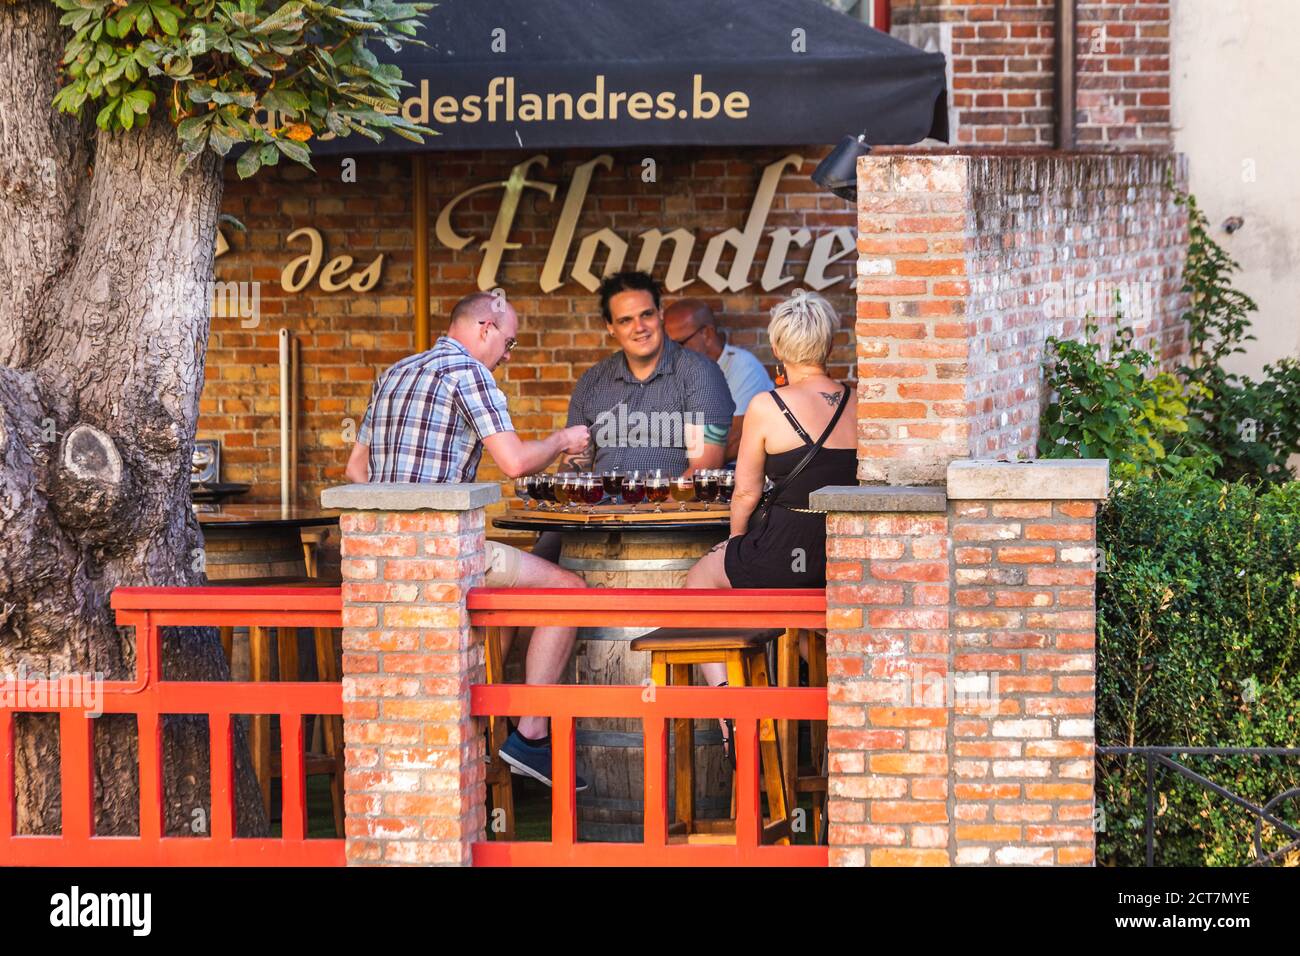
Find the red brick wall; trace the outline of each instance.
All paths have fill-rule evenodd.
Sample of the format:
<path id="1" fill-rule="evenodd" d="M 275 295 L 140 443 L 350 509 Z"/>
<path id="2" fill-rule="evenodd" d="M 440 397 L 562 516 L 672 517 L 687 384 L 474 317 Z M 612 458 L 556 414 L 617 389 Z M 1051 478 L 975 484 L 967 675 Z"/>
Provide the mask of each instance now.
<path id="1" fill-rule="evenodd" d="M 1054 494 L 1104 494 L 1105 462 L 1074 466 L 1093 472 L 1090 489 L 1062 474 L 1060 462 L 1023 465 L 965 464 L 972 469 L 1012 469 L 972 498 L 949 477 L 946 494 L 942 488 L 863 488 L 828 494 L 827 545 L 827 637 L 830 863 L 837 866 L 1089 865 L 1094 862 L 1093 810 L 1095 675 L 1095 500 L 1051 499 Z"/>
<path id="2" fill-rule="evenodd" d="M 946 865 L 950 862 L 951 824 L 951 761 L 947 739 L 951 717 L 941 689 L 951 678 L 950 600 L 948 519 L 944 513 L 829 514 L 827 522 L 828 740 L 831 779 L 828 809 L 832 866 Z"/>
<path id="3" fill-rule="evenodd" d="M 991 690 L 987 700 L 956 707 L 952 719 L 955 860 L 960 864 L 1092 864 L 1093 856 L 1094 693 L 1095 689 L 1094 526 L 1095 501 L 953 501 L 950 506 L 954 562 L 953 671 L 975 675 Z"/>
<path id="4" fill-rule="evenodd" d="M 1185 216 L 1164 184 L 1169 176 L 1185 182 L 1186 163 L 1167 154 L 960 153 L 933 151 L 923 153 L 879 152 L 861 162 L 859 173 L 859 290 L 857 336 L 859 388 L 859 477 L 870 482 L 937 483 L 952 459 L 1035 456 L 1041 401 L 1041 368 L 1046 337 L 1080 335 L 1091 310 L 1105 334 L 1117 326 L 1112 291 L 1124 291 L 1129 304 L 1120 311 L 1143 347 L 1152 346 L 1169 364 L 1186 352 L 1180 272 L 1187 240 Z"/>
<path id="5" fill-rule="evenodd" d="M 1078 98 L 1076 102 L 1077 141 L 1082 145 L 1126 147 L 1136 145 L 1171 146 L 1171 0 L 1151 0 L 1093 3 L 1080 0 L 1078 11 Z"/>
<path id="6" fill-rule="evenodd" d="M 953 144 L 1053 146 L 1055 0 L 893 0 L 891 33 L 921 47 L 930 42 L 949 57 L 950 117 Z M 1138 145 L 1168 147 L 1171 143 L 1170 112 L 1170 0 L 1089 3 L 1080 0 L 1077 10 L 1076 52 L 1077 68 L 1076 124 L 1079 145 L 1124 147 Z"/>
<path id="7" fill-rule="evenodd" d="M 970 448 L 974 457 L 1036 456 L 1040 407 L 1046 399 L 1041 383 L 1046 335 L 1078 339 L 1091 321 L 1109 336 L 1121 320 L 1133 329 L 1136 341 L 1173 365 L 1186 354 L 1187 342 L 1181 316 L 1186 305 L 1181 274 L 1187 240 L 1186 215 L 1165 183 L 1171 177 L 1186 185 L 1186 162 L 1166 155 L 1096 154 L 1088 156 L 982 157 L 970 161 L 968 187 L 971 200 L 970 291 L 966 321 L 971 333 L 968 396 L 975 406 Z M 1124 304 L 1115 305 L 1113 292 L 1124 295 Z"/>
<path id="8" fill-rule="evenodd" d="M 302 347 L 299 501 L 315 503 L 323 487 L 341 482 L 348 446 L 344 419 L 360 423 L 376 373 L 414 350 L 410 163 L 406 159 L 360 158 L 355 183 L 341 183 L 339 162 L 321 160 L 316 175 L 294 166 L 268 171 L 244 183 L 229 171 L 224 209 L 247 225 L 246 234 L 225 226 L 232 249 L 218 260 L 218 280 L 261 281 L 261 325 L 243 330 L 237 318 L 215 318 L 210 344 L 198 436 L 222 439 L 224 479 L 254 484 L 251 500 L 279 500 L 277 331 L 282 325 L 296 332 Z M 802 169 L 786 169 L 774 200 L 747 290 L 721 295 L 695 281 L 679 293 L 703 297 L 717 309 L 733 343 L 752 349 L 771 367 L 765 332 L 769 308 L 801 283 L 812 246 L 791 249 L 785 274 L 796 279 L 773 293 L 764 293 L 758 283 L 771 244 L 766 234 L 777 227 L 808 228 L 815 239 L 837 227 L 854 227 L 852 205 L 820 191 L 808 178 L 825 147 L 631 151 L 615 153 L 612 170 L 597 169 L 568 260 L 570 268 L 581 237 L 607 226 L 629 242 L 628 268 L 637 260 L 640 231 L 683 227 L 697 234 L 688 276 L 695 277 L 707 240 L 728 227 L 743 228 L 763 168 L 793 152 L 806 157 Z M 537 281 L 573 169 L 597 152 L 551 152 L 549 168 L 534 168 L 531 177 L 560 185 L 554 202 L 535 191 L 525 192 L 510 238 L 523 248 L 506 253 L 498 279 L 521 313 L 520 345 L 499 376 L 517 426 L 524 437 L 535 437 L 564 424 L 570 390 L 583 371 L 612 351 L 594 295 L 571 280 L 549 296 L 541 293 Z M 431 238 L 431 303 L 435 337 L 455 300 L 476 289 L 481 242 L 491 231 L 502 193 L 497 189 L 468 198 L 457 209 L 455 228 L 476 240 L 458 253 Z M 354 273 L 384 253 L 383 279 L 371 293 L 322 292 L 316 283 L 296 295 L 281 291 L 281 269 L 307 248 L 305 239 L 288 244 L 286 236 L 303 225 L 321 230 L 328 258 L 345 253 L 355 259 Z M 503 178 L 531 152 L 433 155 L 430 159 L 430 227 L 447 200 L 472 186 Z M 826 272 L 845 279 L 825 291 L 845 318 L 831 374 L 852 376 L 853 252 Z M 642 182 L 643 158 L 655 158 L 657 182 Z M 496 480 L 501 475 L 486 457 L 479 477 Z M 667 269 L 669 243 L 657 263 L 660 278 Z"/>

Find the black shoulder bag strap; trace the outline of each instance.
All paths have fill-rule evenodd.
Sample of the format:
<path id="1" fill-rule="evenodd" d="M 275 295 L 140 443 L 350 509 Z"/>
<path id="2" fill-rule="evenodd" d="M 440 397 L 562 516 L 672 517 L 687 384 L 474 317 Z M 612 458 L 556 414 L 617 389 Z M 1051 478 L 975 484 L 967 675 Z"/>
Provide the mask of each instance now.
<path id="1" fill-rule="evenodd" d="M 821 435 L 791 472 L 778 481 L 763 497 L 756 512 L 758 525 L 766 522 L 770 510 L 778 497 L 808 465 L 820 450 L 836 426 L 846 406 L 850 389 L 848 385 L 844 385 L 839 404 L 829 423 Z M 793 417 L 787 412 L 787 417 L 793 421 Z"/>

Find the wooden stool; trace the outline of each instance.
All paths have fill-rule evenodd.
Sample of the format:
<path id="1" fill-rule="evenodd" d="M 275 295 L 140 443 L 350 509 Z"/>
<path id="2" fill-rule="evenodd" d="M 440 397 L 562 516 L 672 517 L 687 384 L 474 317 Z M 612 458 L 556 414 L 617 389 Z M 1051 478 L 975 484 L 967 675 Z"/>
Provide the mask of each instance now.
<path id="1" fill-rule="evenodd" d="M 493 811 L 504 810 L 504 828 L 500 833 L 500 838 L 509 841 L 515 838 L 515 820 L 511 768 L 497 757 L 509 734 L 508 718 L 504 716 L 488 716 L 488 767 L 486 773 L 486 781 L 491 792 Z M 486 684 L 504 683 L 504 660 L 501 652 L 500 627 L 486 627 L 485 632 L 485 654 Z M 488 828 L 492 829 L 492 819 L 488 820 Z"/>
<path id="2" fill-rule="evenodd" d="M 304 754 L 305 776 L 329 774 L 332 812 L 336 836 L 344 837 L 344 741 L 341 715 L 317 715 L 316 727 L 321 737 L 321 749 L 310 749 Z M 299 663 L 296 628 L 283 629 L 251 626 L 249 630 L 250 656 L 250 679 L 255 682 L 271 681 L 270 634 L 277 632 L 277 653 L 280 681 L 298 681 Z M 281 775 L 280 752 L 271 748 L 270 714 L 255 714 L 250 719 L 250 746 L 254 768 L 261 790 L 265 812 L 270 815 L 271 779 Z M 318 681 L 337 682 L 341 679 L 339 662 L 334 645 L 334 628 L 313 628 Z M 221 580 L 219 586 L 262 587 L 335 587 L 338 582 L 312 578 L 286 577 Z M 232 661 L 234 627 L 224 627 L 220 629 L 223 648 L 228 664 Z"/>
<path id="3" fill-rule="evenodd" d="M 319 577 L 318 556 L 318 551 L 326 536 L 328 529 L 322 528 L 301 528 L 300 533 L 304 556 L 304 561 L 307 577 L 315 579 Z"/>
<path id="4" fill-rule="evenodd" d="M 810 765 L 800 766 L 798 760 L 798 721 L 778 721 L 777 731 L 780 742 L 789 807 L 796 808 L 800 793 L 811 793 L 813 802 L 811 828 L 815 842 L 823 844 L 825 824 L 824 816 L 828 785 L 827 748 L 827 728 L 823 721 L 810 721 Z M 783 687 L 799 686 L 799 664 L 802 644 L 806 652 L 809 687 L 825 687 L 827 683 L 826 650 L 826 630 L 787 629 L 777 641 L 777 684 Z"/>
<path id="5" fill-rule="evenodd" d="M 767 656 L 768 646 L 782 631 L 738 631 L 686 628 L 662 628 L 632 640 L 630 650 L 651 652 L 651 678 L 656 686 L 689 686 L 692 664 L 719 663 L 726 664 L 728 687 L 770 687 Z M 734 821 L 696 821 L 694 813 L 694 720 L 687 717 L 673 720 L 675 748 L 674 764 L 676 824 L 669 828 L 670 834 L 684 834 L 687 842 L 717 842 L 715 834 L 734 833 Z M 762 780 L 768 799 L 770 823 L 763 827 L 762 843 L 791 843 L 790 814 L 775 723 L 772 719 L 759 719 L 759 745 Z"/>

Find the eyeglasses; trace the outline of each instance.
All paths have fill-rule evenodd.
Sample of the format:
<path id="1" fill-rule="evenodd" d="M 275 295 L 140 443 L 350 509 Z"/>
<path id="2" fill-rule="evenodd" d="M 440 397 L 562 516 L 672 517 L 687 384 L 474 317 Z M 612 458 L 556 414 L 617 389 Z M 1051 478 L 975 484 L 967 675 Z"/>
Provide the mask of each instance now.
<path id="1" fill-rule="evenodd" d="M 508 337 L 506 340 L 506 354 L 510 353 L 517 346 L 517 339 L 513 337 Z M 490 324 L 499 331 L 501 331 L 500 326 L 491 320 L 487 319 L 480 319 L 478 324 Z"/>
<path id="2" fill-rule="evenodd" d="M 706 326 L 700 326 L 690 335 L 687 338 L 679 340 L 673 340 L 679 345 L 684 346 L 705 330 Z"/>

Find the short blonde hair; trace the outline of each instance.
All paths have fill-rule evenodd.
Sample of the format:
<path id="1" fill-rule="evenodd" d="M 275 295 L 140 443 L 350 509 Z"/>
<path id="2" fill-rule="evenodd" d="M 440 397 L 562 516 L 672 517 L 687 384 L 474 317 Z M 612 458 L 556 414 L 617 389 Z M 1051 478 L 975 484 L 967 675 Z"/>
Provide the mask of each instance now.
<path id="1" fill-rule="evenodd" d="M 768 333 L 773 352 L 782 363 L 804 365 L 825 366 L 833 346 L 834 336 L 840 325 L 839 316 L 829 301 L 818 293 L 797 289 L 792 295 L 772 309 Z"/>

